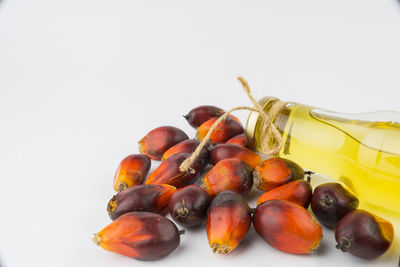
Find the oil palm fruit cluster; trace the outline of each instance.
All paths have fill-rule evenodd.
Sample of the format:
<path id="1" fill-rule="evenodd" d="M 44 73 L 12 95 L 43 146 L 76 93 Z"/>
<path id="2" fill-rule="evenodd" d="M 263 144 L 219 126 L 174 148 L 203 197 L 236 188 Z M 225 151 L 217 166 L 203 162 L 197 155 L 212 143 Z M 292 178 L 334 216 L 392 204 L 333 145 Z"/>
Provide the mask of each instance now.
<path id="1" fill-rule="evenodd" d="M 247 139 L 241 122 L 233 114 L 218 122 L 208 141 L 190 167 L 190 171 L 182 171 L 179 166 L 191 156 L 217 120 L 226 111 L 214 106 L 198 106 L 183 117 L 196 129 L 196 138 L 191 139 L 182 130 L 172 126 L 162 126 L 149 131 L 139 142 L 139 154 L 133 154 L 126 157 L 121 161 L 114 176 L 113 187 L 117 193 L 108 201 L 107 210 L 112 222 L 94 236 L 93 241 L 103 249 L 139 260 L 157 260 L 170 254 L 179 246 L 181 236 L 186 230 L 179 230 L 176 224 L 187 229 L 204 227 L 211 251 L 220 254 L 228 254 L 235 250 L 245 238 L 252 224 L 256 232 L 267 244 L 283 252 L 294 254 L 310 254 L 318 248 L 323 235 L 323 229 L 320 224 L 334 229 L 337 249 L 364 258 L 374 258 L 386 252 L 392 243 L 394 232 L 390 222 L 366 211 L 358 209 L 358 198 L 339 183 L 328 183 L 317 186 L 313 192 L 310 182 L 310 174 L 294 162 L 281 158 L 270 158 L 263 161 L 261 157 L 247 146 Z M 251 190 L 258 192 L 257 207 L 253 209 L 249 207 L 247 196 Z M 151 172 L 152 160 L 162 162 Z"/>

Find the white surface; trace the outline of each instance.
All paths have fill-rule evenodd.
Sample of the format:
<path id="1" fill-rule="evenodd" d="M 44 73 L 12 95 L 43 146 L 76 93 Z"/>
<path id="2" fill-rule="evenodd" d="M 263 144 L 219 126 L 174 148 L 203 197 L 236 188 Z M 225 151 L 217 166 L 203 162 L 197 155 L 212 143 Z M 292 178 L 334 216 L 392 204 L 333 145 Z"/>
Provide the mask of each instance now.
<path id="1" fill-rule="evenodd" d="M 249 104 L 236 79 L 239 74 L 247 78 L 257 97 L 268 95 L 343 112 L 358 112 L 385 109 L 399 110 L 400 66 L 400 3 L 394 0 L 374 0 L 298 1 L 294 0 L 258 1 L 211 1 L 53 0 L 19 1 L 3 0 L 0 5 L 0 200 L 3 206 L 0 222 L 0 260 L 3 266 L 153 266 L 286 266 L 396 266 L 399 253 L 398 240 L 389 253 L 375 261 L 367 262 L 342 253 L 334 248 L 333 232 L 325 229 L 321 251 L 311 256 L 294 256 L 277 251 L 262 241 L 252 229 L 240 247 L 230 255 L 213 255 L 208 246 L 204 229 L 188 232 L 182 239 L 181 246 L 170 256 L 155 262 L 140 262 L 101 250 L 91 242 L 92 235 L 110 222 L 106 210 L 106 204 L 113 194 L 112 185 L 113 174 L 120 160 L 129 153 L 137 153 L 137 141 L 150 130 L 161 125 L 173 125 L 183 129 L 192 137 L 194 133 L 181 116 L 197 105 L 213 104 L 226 108 Z M 244 121 L 248 113 L 243 112 L 236 115 Z"/>

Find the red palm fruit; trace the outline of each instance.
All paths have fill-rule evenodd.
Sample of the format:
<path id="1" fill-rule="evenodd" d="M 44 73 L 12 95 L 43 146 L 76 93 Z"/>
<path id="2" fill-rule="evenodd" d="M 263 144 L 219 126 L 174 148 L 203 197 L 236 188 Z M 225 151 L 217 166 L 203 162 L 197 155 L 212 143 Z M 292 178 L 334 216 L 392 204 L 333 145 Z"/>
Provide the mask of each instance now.
<path id="1" fill-rule="evenodd" d="M 140 153 L 144 154 L 154 160 L 160 160 L 164 152 L 168 150 L 171 147 L 185 140 L 189 137 L 181 130 L 175 127 L 169 126 L 163 126 L 154 129 L 150 132 L 138 142 L 139 148 Z"/>
<path id="2" fill-rule="evenodd" d="M 193 109 L 186 115 L 184 115 L 184 117 L 192 127 L 196 128 L 200 126 L 203 123 L 210 119 L 215 117 L 219 117 L 225 113 L 225 111 L 215 106 L 207 105 L 203 105 L 205 106 L 200 106 Z"/>
<path id="3" fill-rule="evenodd" d="M 245 131 L 242 125 L 236 118 L 229 114 L 224 120 L 219 123 L 213 132 L 210 136 L 210 140 L 214 143 L 222 143 L 239 134 L 241 134 Z M 202 124 L 197 128 L 196 139 L 203 140 L 206 135 L 211 127 L 215 122 L 219 118 L 211 118 Z"/>
<path id="4" fill-rule="evenodd" d="M 177 190 L 171 197 L 169 203 L 169 211 L 172 218 L 175 222 L 185 227 L 190 227 L 188 228 L 196 227 L 202 224 L 202 223 L 206 217 L 207 212 L 211 199 L 208 193 L 197 185 L 189 185 Z"/>
<path id="5" fill-rule="evenodd" d="M 276 199 L 283 200 L 287 200 L 296 204 L 302 206 L 307 209 L 311 201 L 312 195 L 312 189 L 311 185 L 307 181 L 301 180 L 297 180 L 283 185 L 266 192 L 259 197 L 257 201 L 257 205 L 270 200 Z"/>
<path id="6" fill-rule="evenodd" d="M 258 189 L 265 191 L 267 191 L 280 186 L 287 183 L 295 180 L 304 178 L 304 170 L 298 165 L 292 161 L 286 159 L 280 158 L 271 158 L 264 161 L 259 165 L 255 167 L 254 174 L 254 181 Z"/>
<path id="7" fill-rule="evenodd" d="M 226 142 L 228 144 L 235 144 L 240 146 L 247 147 L 248 141 L 247 143 L 247 138 L 245 134 L 240 134 L 238 135 L 233 137 Z"/>
<path id="8" fill-rule="evenodd" d="M 229 253 L 237 247 L 246 235 L 251 225 L 251 211 L 245 199 L 239 194 L 233 191 L 228 190 L 220 193 L 214 198 L 209 208 L 207 218 L 207 225 L 206 227 L 209 244 L 213 252 L 221 254 Z"/>
<path id="9" fill-rule="evenodd" d="M 228 158 L 220 161 L 207 173 L 203 179 L 203 187 L 209 194 L 212 197 L 216 196 L 219 193 L 226 190 L 231 190 L 236 192 L 244 196 L 248 194 L 252 187 L 253 183 L 253 174 L 252 176 L 253 169 L 246 163 L 239 159 L 235 158 Z"/>
<path id="10" fill-rule="evenodd" d="M 183 187 L 191 183 L 194 179 L 201 171 L 201 167 L 199 161 L 194 162 L 191 167 L 195 172 L 183 172 L 179 170 L 181 163 L 186 159 L 190 157 L 190 154 L 184 153 L 178 153 L 169 157 L 160 164 L 154 172 L 149 175 L 144 184 L 167 184 L 175 186 L 177 188 Z"/>
<path id="11" fill-rule="evenodd" d="M 214 166 L 218 162 L 224 159 L 231 158 L 236 158 L 240 159 L 248 164 L 253 169 L 263 161 L 256 153 L 249 149 L 235 144 L 219 144 L 214 146 L 210 154 L 210 159 Z"/>
<path id="12" fill-rule="evenodd" d="M 172 186 L 164 184 L 163 185 L 141 185 L 133 186 L 122 191 L 113 196 L 111 200 L 108 202 L 107 209 L 109 215 L 112 220 L 114 220 L 126 213 L 136 211 L 160 212 L 169 205 L 168 203 L 171 196 L 176 189 Z"/>
<path id="13" fill-rule="evenodd" d="M 114 176 L 114 180 L 113 184 L 114 190 L 118 192 L 131 186 L 136 185 L 142 184 L 148 173 L 150 169 L 151 165 L 151 160 L 147 156 L 140 154 L 134 154 L 128 156 L 121 161 Z"/>
<path id="14" fill-rule="evenodd" d="M 318 221 L 328 227 L 333 228 L 337 225 L 340 220 L 349 212 L 358 208 L 359 202 L 358 198 L 353 194 L 345 189 L 341 184 L 337 183 L 325 183 L 316 187 L 312 196 L 311 204 L 311 208 Z"/>
<path id="15" fill-rule="evenodd" d="M 180 235 L 185 231 L 179 231 L 173 222 L 158 214 L 147 212 L 131 212 L 121 216 L 106 227 L 94 236 L 93 241 L 104 249 L 116 253 L 140 260 L 155 260 L 163 257 L 174 251 L 180 245 Z"/>
<path id="16" fill-rule="evenodd" d="M 317 248 L 322 237 L 322 229 L 318 222 L 309 214 L 305 208 L 294 203 L 284 200 L 270 200 L 257 206 L 253 216 L 253 224 L 256 231 L 267 243 L 277 249 L 288 253 L 297 254 L 309 254 Z"/>
<path id="17" fill-rule="evenodd" d="M 181 142 L 168 149 L 163 155 L 162 160 L 166 159 L 172 155 L 179 153 L 185 153 L 192 154 L 197 147 L 200 143 L 200 141 L 193 139 L 189 139 Z M 207 164 L 208 160 L 209 149 L 206 145 L 201 151 L 199 156 L 198 158 L 199 160 L 201 165 L 204 166 Z"/>
<path id="18" fill-rule="evenodd" d="M 382 255 L 388 250 L 393 240 L 394 234 L 393 225 L 388 221 L 373 214 L 363 210 L 358 209 L 350 212 L 342 218 L 335 228 L 335 238 L 338 244 L 337 244 L 336 248 L 340 249 L 344 252 L 348 252 L 358 257 L 366 259 L 372 259 Z"/>

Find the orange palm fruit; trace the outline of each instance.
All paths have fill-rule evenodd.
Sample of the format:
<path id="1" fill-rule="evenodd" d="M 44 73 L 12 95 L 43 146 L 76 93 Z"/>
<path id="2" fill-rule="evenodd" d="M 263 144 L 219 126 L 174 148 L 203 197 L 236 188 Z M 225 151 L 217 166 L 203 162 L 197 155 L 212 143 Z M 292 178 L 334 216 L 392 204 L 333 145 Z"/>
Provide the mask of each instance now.
<path id="1" fill-rule="evenodd" d="M 242 125 L 236 118 L 229 114 L 224 120 L 219 123 L 211 135 L 210 140 L 214 143 L 222 143 L 239 134 L 241 134 L 245 131 Z M 215 122 L 219 118 L 212 118 L 201 124 L 197 129 L 196 138 L 199 140 L 203 140 L 206 135 L 211 127 Z"/>
<path id="2" fill-rule="evenodd" d="M 253 170 L 248 164 L 241 160 L 236 158 L 228 158 L 220 161 L 207 173 L 203 179 L 203 187 L 209 194 L 212 197 L 216 196 L 219 193 L 226 190 L 231 190 L 237 192 L 243 196 L 247 195 L 251 189 L 253 184 L 253 176 L 252 174 Z"/>
<path id="3" fill-rule="evenodd" d="M 194 108 L 186 115 L 184 115 L 184 117 L 192 127 L 196 128 L 200 126 L 203 123 L 210 119 L 215 117 L 219 117 L 225 113 L 225 111 L 215 106 L 209 105 L 205 105 Z"/>
<path id="4" fill-rule="evenodd" d="M 302 180 L 296 180 L 280 186 L 264 193 L 257 200 L 257 205 L 262 203 L 273 199 L 286 200 L 302 206 L 307 209 L 311 201 L 312 197 L 312 188 L 309 182 Z"/>
<path id="5" fill-rule="evenodd" d="M 195 172 L 183 172 L 179 170 L 181 163 L 190 156 L 190 154 L 184 153 L 178 153 L 169 157 L 165 160 L 158 166 L 154 172 L 149 175 L 144 184 L 167 184 L 175 186 L 177 188 L 183 187 L 191 183 L 201 171 L 201 167 L 199 161 L 197 160 L 193 163 L 191 167 Z"/>
<path id="6" fill-rule="evenodd" d="M 106 250 L 140 260 L 155 260 L 163 257 L 174 251 L 180 245 L 180 235 L 185 231 L 179 231 L 173 222 L 158 214 L 147 212 L 131 212 L 121 216 L 103 229 L 94 236 L 93 241 L 102 248 Z"/>
<path id="7" fill-rule="evenodd" d="M 253 216 L 253 224 L 256 231 L 267 243 L 277 249 L 288 253 L 297 254 L 309 254 L 318 248 L 322 235 L 322 229 L 318 222 L 310 215 L 304 207 L 285 200 L 270 200 L 257 206 Z"/>
<path id="8" fill-rule="evenodd" d="M 113 184 L 114 190 L 118 192 L 131 186 L 136 185 L 142 184 L 146 177 L 150 169 L 151 165 L 151 160 L 146 156 L 142 154 L 134 154 L 126 157 L 121 161 L 114 176 L 114 180 Z"/>
<path id="9" fill-rule="evenodd" d="M 150 158 L 154 160 L 161 160 L 163 153 L 173 146 L 189 138 L 182 130 L 172 126 L 162 126 L 157 128 L 156 128 L 151 131 L 138 142 L 139 148 L 140 153 L 144 154 Z"/>
<path id="10" fill-rule="evenodd" d="M 207 218 L 207 223 L 206 227 L 209 244 L 214 253 L 224 254 L 229 253 L 237 247 L 244 238 L 250 228 L 251 222 L 251 211 L 245 199 L 241 195 L 236 192 L 227 190 L 220 193 L 214 198 L 209 208 Z"/>
<path id="11" fill-rule="evenodd" d="M 107 208 L 108 213 L 111 219 L 114 220 L 126 213 L 136 211 L 160 212 L 165 209 L 168 205 L 169 199 L 176 189 L 175 187 L 169 185 L 161 184 L 159 185 L 139 185 L 133 186 L 122 191 L 113 196 L 108 203 Z"/>
<path id="12" fill-rule="evenodd" d="M 298 165 L 292 161 L 286 159 L 280 158 L 271 158 L 264 161 L 259 165 L 255 167 L 254 174 L 254 181 L 257 188 L 264 191 L 267 191 L 280 186 L 287 183 L 295 180 L 304 178 L 304 170 Z"/>
<path id="13" fill-rule="evenodd" d="M 210 160 L 214 166 L 218 162 L 224 159 L 231 158 L 238 158 L 247 163 L 253 170 L 256 166 L 262 162 L 262 159 L 256 153 L 249 149 L 235 144 L 219 144 L 214 146 L 210 154 Z"/>
<path id="14" fill-rule="evenodd" d="M 163 161 L 172 155 L 179 153 L 185 153 L 192 154 L 197 147 L 200 143 L 200 141 L 193 139 L 187 139 L 175 145 L 170 148 L 163 154 L 162 159 Z M 198 158 L 200 162 L 201 165 L 204 166 L 207 164 L 208 160 L 209 149 L 206 145 L 201 151 L 199 156 Z"/>
<path id="15" fill-rule="evenodd" d="M 246 135 L 243 133 L 244 134 L 240 134 L 233 137 L 226 142 L 228 144 L 235 144 L 240 146 L 247 147 L 247 143 L 248 144 Z"/>

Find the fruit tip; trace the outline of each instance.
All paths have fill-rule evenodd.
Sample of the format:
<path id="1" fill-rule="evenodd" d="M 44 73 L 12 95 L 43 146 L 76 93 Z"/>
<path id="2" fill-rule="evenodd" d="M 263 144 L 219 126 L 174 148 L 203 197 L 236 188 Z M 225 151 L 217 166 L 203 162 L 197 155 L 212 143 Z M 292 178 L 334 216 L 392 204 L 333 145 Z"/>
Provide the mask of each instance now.
<path id="1" fill-rule="evenodd" d="M 125 182 L 121 182 L 121 181 L 117 184 L 116 191 L 119 192 L 127 188 L 128 188 L 128 186 Z"/>
<path id="2" fill-rule="evenodd" d="M 144 150 L 142 141 L 141 139 L 138 143 L 138 149 L 141 154 L 143 154 Z"/>
<path id="3" fill-rule="evenodd" d="M 256 188 L 258 188 L 258 187 L 260 183 L 260 179 L 257 171 L 253 171 L 253 183 Z"/>
<path id="4" fill-rule="evenodd" d="M 340 249 L 343 252 L 347 252 L 347 251 L 351 246 L 351 241 L 346 238 L 341 238 L 339 242 L 336 246 L 335 245 L 336 249 Z"/>
<path id="5" fill-rule="evenodd" d="M 232 249 L 228 246 L 216 244 L 213 244 L 211 247 L 211 248 L 214 254 L 215 253 L 222 254 L 226 254 L 230 252 L 231 250 Z"/>
<path id="6" fill-rule="evenodd" d="M 321 238 L 309 251 L 308 254 L 310 254 L 310 255 L 315 253 L 316 250 L 320 247 L 321 243 L 322 235 Z"/>
<path id="7" fill-rule="evenodd" d="M 110 213 L 114 212 L 114 211 L 118 205 L 116 200 L 115 199 L 115 195 L 109 202 L 107 206 L 107 211 Z"/>
<path id="8" fill-rule="evenodd" d="M 95 244 L 99 246 L 102 241 L 102 239 L 99 235 L 98 233 L 95 233 L 93 238 L 92 239 L 92 240 Z"/>
<path id="9" fill-rule="evenodd" d="M 176 218 L 185 218 L 189 215 L 189 211 L 183 204 L 182 208 L 176 210 L 177 214 Z"/>

